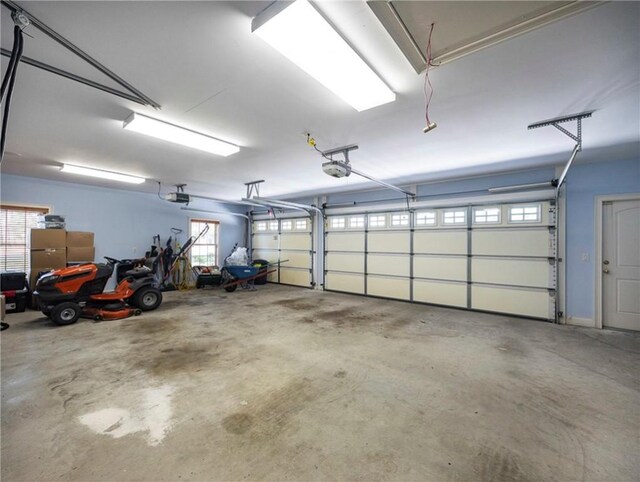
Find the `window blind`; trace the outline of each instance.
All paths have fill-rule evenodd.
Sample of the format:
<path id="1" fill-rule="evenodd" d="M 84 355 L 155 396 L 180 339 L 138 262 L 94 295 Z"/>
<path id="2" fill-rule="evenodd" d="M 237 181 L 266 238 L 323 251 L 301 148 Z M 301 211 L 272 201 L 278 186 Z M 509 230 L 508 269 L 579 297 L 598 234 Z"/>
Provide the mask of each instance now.
<path id="1" fill-rule="evenodd" d="M 31 228 L 37 228 L 38 215 L 47 214 L 49 210 L 46 208 L 39 208 L 11 205 L 1 205 L 0 210 L 0 271 L 4 272 L 7 271 L 29 272 L 30 268 L 29 238 Z"/>

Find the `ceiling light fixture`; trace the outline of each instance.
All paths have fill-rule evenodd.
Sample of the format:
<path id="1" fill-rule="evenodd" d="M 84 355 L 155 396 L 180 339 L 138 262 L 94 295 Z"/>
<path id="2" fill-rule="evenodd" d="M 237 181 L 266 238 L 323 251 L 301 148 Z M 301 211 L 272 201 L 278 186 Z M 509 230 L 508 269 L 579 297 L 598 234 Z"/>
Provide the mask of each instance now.
<path id="1" fill-rule="evenodd" d="M 74 165 L 64 164 L 60 170 L 62 172 L 87 176 L 135 184 L 140 184 L 145 182 L 145 178 L 115 172 L 83 167 Z"/>
<path id="2" fill-rule="evenodd" d="M 298 0 L 292 3 L 279 1 L 274 2 L 252 20 L 252 31 L 302 69 L 357 110 L 362 111 L 396 100 L 395 94 L 307 0 Z"/>
<path id="3" fill-rule="evenodd" d="M 235 153 L 239 152 L 240 148 L 236 145 L 184 128 L 162 121 L 145 116 L 134 112 L 123 122 L 123 128 L 132 131 L 160 139 L 225 157 Z"/>

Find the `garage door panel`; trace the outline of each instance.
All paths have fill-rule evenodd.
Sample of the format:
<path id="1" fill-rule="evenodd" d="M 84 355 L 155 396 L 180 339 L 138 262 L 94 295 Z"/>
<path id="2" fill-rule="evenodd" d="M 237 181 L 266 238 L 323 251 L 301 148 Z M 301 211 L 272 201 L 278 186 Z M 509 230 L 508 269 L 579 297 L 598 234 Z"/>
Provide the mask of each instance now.
<path id="1" fill-rule="evenodd" d="M 474 258 L 472 261 L 472 278 L 474 282 L 495 283 L 500 284 L 531 287 L 552 288 L 551 283 L 553 271 L 553 265 L 547 260 L 515 259 L 479 258 Z"/>
<path id="2" fill-rule="evenodd" d="M 364 273 L 364 264 L 365 256 L 361 253 L 327 253 L 325 260 L 325 269 L 333 271 L 345 271 L 359 273 Z"/>
<path id="3" fill-rule="evenodd" d="M 367 295 L 406 300 L 410 299 L 410 280 L 408 279 L 368 275 L 367 278 Z"/>
<path id="4" fill-rule="evenodd" d="M 414 256 L 414 277 L 423 278 L 431 278 L 444 280 L 467 281 L 467 257 L 449 257 L 427 256 Z"/>
<path id="5" fill-rule="evenodd" d="M 364 275 L 345 273 L 327 272 L 325 278 L 325 288 L 330 290 L 354 293 L 360 294 L 364 294 Z"/>
<path id="6" fill-rule="evenodd" d="M 460 307 L 467 307 L 467 284 L 463 283 L 423 280 L 414 280 L 413 293 L 413 297 L 414 301 Z"/>
<path id="7" fill-rule="evenodd" d="M 393 253 L 410 253 L 410 232 L 368 232 L 367 249 L 370 252 Z"/>
<path id="8" fill-rule="evenodd" d="M 369 254 L 367 257 L 367 272 L 373 274 L 400 276 L 410 277 L 410 257 L 407 255 L 396 255 L 374 254 Z"/>
<path id="9" fill-rule="evenodd" d="M 467 230 L 453 230 L 449 231 L 441 230 L 424 230 L 415 232 L 414 241 L 414 253 L 421 254 L 456 254 L 467 255 Z"/>
<path id="10" fill-rule="evenodd" d="M 496 287 L 490 286 L 474 285 L 472 288 L 472 308 L 482 310 L 513 314 L 548 319 L 550 315 L 550 304 L 552 300 L 549 292 L 545 290 L 531 290 L 518 288 Z"/>
<path id="11" fill-rule="evenodd" d="M 255 234 L 252 241 L 254 249 L 278 249 L 278 234 L 272 234 Z"/>
<path id="12" fill-rule="evenodd" d="M 284 250 L 280 252 L 280 257 L 281 261 L 288 260 L 287 262 L 283 262 L 281 267 L 289 267 L 310 269 L 312 264 L 311 259 L 310 253 L 307 251 L 284 251 Z"/>
<path id="13" fill-rule="evenodd" d="M 281 267 L 280 270 L 280 283 L 301 286 L 305 287 L 309 287 L 311 283 L 311 275 L 308 269 L 297 269 Z"/>
<path id="14" fill-rule="evenodd" d="M 260 250 L 254 249 L 252 252 L 252 260 L 262 259 L 267 261 L 271 263 L 279 261 L 279 252 L 276 250 Z"/>
<path id="15" fill-rule="evenodd" d="M 325 249 L 328 251 L 364 252 L 365 236 L 364 232 L 359 233 L 328 233 L 325 242 Z"/>
<path id="16" fill-rule="evenodd" d="M 492 230 L 488 229 L 474 230 L 472 233 L 472 253 L 476 255 L 523 256 L 550 256 L 552 252 L 551 236 L 548 229 L 536 229 L 517 228 L 513 229 L 498 229 Z"/>
<path id="17" fill-rule="evenodd" d="M 297 250 L 305 250 L 310 251 L 312 248 L 312 241 L 310 233 L 304 233 L 294 234 L 288 233 L 286 234 L 281 234 L 281 238 L 280 247 L 284 250 L 288 249 Z"/>

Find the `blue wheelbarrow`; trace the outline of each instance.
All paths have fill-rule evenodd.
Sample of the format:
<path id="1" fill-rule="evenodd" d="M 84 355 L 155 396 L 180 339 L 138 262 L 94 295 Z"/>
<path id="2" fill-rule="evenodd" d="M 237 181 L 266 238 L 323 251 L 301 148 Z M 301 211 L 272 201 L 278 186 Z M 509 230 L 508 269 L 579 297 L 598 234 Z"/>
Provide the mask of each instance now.
<path id="1" fill-rule="evenodd" d="M 224 288 L 226 292 L 232 292 L 236 290 L 239 284 L 240 286 L 251 289 L 253 286 L 253 281 L 259 277 L 265 276 L 278 270 L 275 269 L 261 272 L 259 272 L 260 268 L 256 266 L 226 266 L 221 269 L 221 281 L 220 286 Z"/>

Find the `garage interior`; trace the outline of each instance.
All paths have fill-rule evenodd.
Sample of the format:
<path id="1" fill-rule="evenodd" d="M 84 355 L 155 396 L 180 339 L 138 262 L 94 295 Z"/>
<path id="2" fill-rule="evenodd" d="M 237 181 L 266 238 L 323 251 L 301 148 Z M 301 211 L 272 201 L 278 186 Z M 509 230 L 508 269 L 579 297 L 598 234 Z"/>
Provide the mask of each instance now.
<path id="1" fill-rule="evenodd" d="M 640 5 L 635 2 L 432 2 L 428 1 L 58 2 L 2 0 L 2 124 L 0 268 L 2 272 L 1 397 L 1 477 L 6 480 L 487 480 L 628 481 L 640 479 Z"/>

